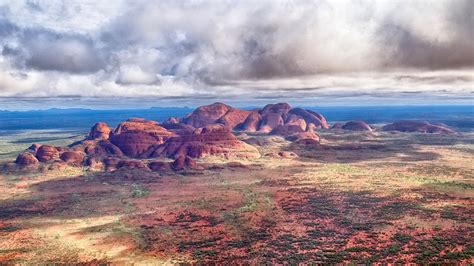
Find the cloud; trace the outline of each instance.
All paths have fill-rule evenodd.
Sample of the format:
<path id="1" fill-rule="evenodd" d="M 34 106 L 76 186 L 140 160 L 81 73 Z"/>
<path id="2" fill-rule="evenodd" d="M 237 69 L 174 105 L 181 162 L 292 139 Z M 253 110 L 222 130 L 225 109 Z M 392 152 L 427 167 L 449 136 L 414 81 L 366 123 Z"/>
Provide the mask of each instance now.
<path id="1" fill-rule="evenodd" d="M 75 73 L 86 73 L 95 72 L 104 67 L 105 63 L 98 53 L 95 49 L 91 40 L 78 36 L 72 36 L 55 34 L 48 32 L 27 32 L 24 33 L 24 37 L 20 51 L 18 60 L 25 60 L 21 63 L 27 68 L 31 68 L 39 70 L 50 70 Z"/>
<path id="2" fill-rule="evenodd" d="M 441 89 L 462 95 L 473 88 L 474 50 L 474 15 L 470 0 L 444 0 L 427 2 L 423 0 L 365 1 L 350 0 L 334 1 L 241 1 L 115 1 L 111 3 L 73 0 L 31 1 L 6 0 L 0 6 L 0 30 L 3 64 L 0 81 L 0 95 L 46 96 L 77 95 L 92 97 L 122 96 L 187 97 L 235 97 L 245 99 L 253 97 L 315 97 L 319 95 L 352 96 L 362 94 L 393 95 L 434 93 L 441 94 Z"/>

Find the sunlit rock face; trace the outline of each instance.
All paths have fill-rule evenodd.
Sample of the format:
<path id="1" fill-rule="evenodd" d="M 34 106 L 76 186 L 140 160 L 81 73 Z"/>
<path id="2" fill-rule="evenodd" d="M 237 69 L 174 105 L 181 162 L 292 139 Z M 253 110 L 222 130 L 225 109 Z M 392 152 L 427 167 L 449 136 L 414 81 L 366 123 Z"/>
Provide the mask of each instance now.
<path id="1" fill-rule="evenodd" d="M 180 156 L 189 156 L 195 158 L 200 158 L 208 156 L 221 156 L 227 158 L 233 157 L 246 158 L 256 158 L 261 156 L 256 148 L 237 139 L 225 125 L 215 124 L 201 128 L 197 128 L 193 133 L 180 136 L 172 137 L 162 145 L 161 145 L 152 153 L 151 157 L 156 157 L 160 156 L 176 158 Z"/>
<path id="2" fill-rule="evenodd" d="M 268 104 L 262 108 L 249 111 L 239 109 L 220 103 L 215 103 L 210 105 L 202 106 L 180 120 L 182 123 L 196 127 L 202 127 L 213 124 L 221 124 L 230 129 L 240 131 L 268 133 L 278 126 L 287 126 L 294 125 L 298 126 L 304 131 L 316 128 L 327 128 L 329 127 L 324 117 L 316 112 L 300 108 L 293 108 L 287 103 Z"/>
<path id="3" fill-rule="evenodd" d="M 111 130 L 106 123 L 102 122 L 97 122 L 91 129 L 89 135 L 89 139 L 108 139 L 110 134 Z"/>
<path id="4" fill-rule="evenodd" d="M 153 145 L 159 145 L 165 142 L 165 141 L 176 134 L 160 126 L 157 122 L 145 120 L 143 119 L 133 118 L 121 123 L 120 123 L 110 136 L 110 142 L 120 148 L 121 151 L 126 155 L 132 157 L 139 157 Z"/>

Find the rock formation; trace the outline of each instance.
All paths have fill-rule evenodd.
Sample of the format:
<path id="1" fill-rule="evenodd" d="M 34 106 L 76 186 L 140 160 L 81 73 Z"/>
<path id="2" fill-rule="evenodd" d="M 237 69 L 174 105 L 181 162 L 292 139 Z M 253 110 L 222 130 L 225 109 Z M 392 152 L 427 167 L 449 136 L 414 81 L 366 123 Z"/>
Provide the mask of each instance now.
<path id="1" fill-rule="evenodd" d="M 180 156 L 189 156 L 195 158 L 201 158 L 207 156 L 222 156 L 226 158 L 234 157 L 243 158 L 255 158 L 260 156 L 258 150 L 254 147 L 243 142 L 237 139 L 224 125 L 215 124 L 201 128 L 198 128 L 191 134 L 184 135 L 171 138 L 162 145 L 158 146 L 153 152 L 151 156 L 156 157 L 161 156 L 177 158 Z"/>
<path id="2" fill-rule="evenodd" d="M 72 151 L 66 151 L 60 155 L 60 159 L 67 163 L 71 164 L 75 166 L 79 166 L 83 164 L 82 163 L 84 159 L 84 155 L 78 152 Z"/>
<path id="3" fill-rule="evenodd" d="M 409 132 L 432 133 L 448 134 L 455 133 L 455 131 L 445 126 L 433 124 L 425 121 L 416 121 L 407 120 L 403 121 L 398 121 L 394 123 L 387 125 L 382 128 L 383 131 L 392 131 Z"/>
<path id="4" fill-rule="evenodd" d="M 119 161 L 116 167 L 119 169 L 136 169 L 147 170 L 148 168 L 146 164 L 145 166 L 145 163 L 139 160 L 122 160 L 120 161 Z"/>
<path id="5" fill-rule="evenodd" d="M 340 122 L 338 122 L 334 124 L 331 126 L 331 129 L 342 129 L 342 128 L 344 124 Z"/>
<path id="6" fill-rule="evenodd" d="M 171 117 L 162 124 L 138 118 L 131 118 L 119 124 L 113 131 L 104 122 L 99 122 L 94 125 L 86 138 L 67 147 L 55 147 L 48 145 L 33 144 L 26 152 L 19 155 L 16 161 L 17 166 L 37 165 L 41 162 L 43 166 L 47 167 L 53 164 L 62 167 L 68 165 L 77 166 L 84 165 L 97 169 L 113 170 L 118 168 L 135 169 L 149 169 L 155 171 L 174 169 L 189 169 L 198 168 L 192 158 L 200 158 L 208 156 L 217 156 L 227 158 L 259 158 L 260 154 L 257 148 L 238 139 L 231 131 L 241 131 L 241 138 L 245 137 L 247 133 L 242 131 L 266 133 L 283 136 L 288 140 L 304 144 L 319 144 L 319 137 L 314 131 L 320 128 L 328 128 L 327 123 L 323 116 L 312 111 L 299 108 L 293 108 L 286 103 L 269 104 L 260 109 L 250 110 L 242 110 L 220 103 L 216 103 L 206 106 L 201 106 L 183 118 Z M 176 159 L 173 164 L 159 161 L 147 162 L 136 159 L 163 157 Z"/>
<path id="7" fill-rule="evenodd" d="M 372 129 L 366 122 L 362 121 L 350 121 L 346 123 L 341 127 L 341 128 L 345 130 L 358 131 L 372 131 Z"/>
<path id="8" fill-rule="evenodd" d="M 328 128 L 327 122 L 323 116 L 313 111 L 297 108 L 292 109 L 290 105 L 286 103 L 268 104 L 261 109 L 257 109 L 249 111 L 235 108 L 229 106 L 221 103 L 215 103 L 210 105 L 202 106 L 180 120 L 185 124 L 195 127 L 204 127 L 213 124 L 221 124 L 232 130 L 240 130 L 250 132 L 256 132 L 269 133 L 278 126 L 298 126 L 304 131 L 309 129 L 322 128 Z"/>
<path id="9" fill-rule="evenodd" d="M 180 155 L 182 156 L 178 156 L 174 162 L 173 161 L 172 166 L 173 170 L 178 171 L 187 169 L 198 170 L 202 170 L 203 168 L 197 164 L 197 163 L 195 160 L 188 156 L 186 156 Z"/>
<path id="10" fill-rule="evenodd" d="M 311 140 L 313 141 L 308 141 L 308 143 L 319 143 L 320 141 L 320 137 L 316 133 L 308 131 L 304 132 L 300 132 L 289 135 L 284 139 L 286 139 L 293 142 L 298 142 L 301 144 L 305 143 L 301 140 Z"/>
<path id="11" fill-rule="evenodd" d="M 299 125 L 289 124 L 285 124 L 287 125 L 279 125 L 273 128 L 273 130 L 268 134 L 272 135 L 276 135 L 287 136 L 297 133 L 305 132 L 305 130 Z"/>
<path id="12" fill-rule="evenodd" d="M 199 107 L 191 113 L 182 119 L 182 123 L 196 127 L 204 127 L 212 124 L 219 123 L 225 125 L 227 128 L 232 129 L 243 122 L 244 122 L 247 117 L 250 113 L 250 111 L 243 110 L 232 107 L 218 102 L 213 104 Z"/>
<path id="13" fill-rule="evenodd" d="M 108 139 L 111 131 L 107 124 L 103 122 L 97 122 L 91 129 L 89 135 L 89 139 Z"/>
<path id="14" fill-rule="evenodd" d="M 133 118 L 121 123 L 120 123 L 110 136 L 110 142 L 120 148 L 121 151 L 126 155 L 130 157 L 138 157 L 152 146 L 155 145 L 159 145 L 175 135 L 174 133 L 160 126 L 157 122 L 144 120 L 144 119 Z"/>
<path id="15" fill-rule="evenodd" d="M 59 153 L 56 147 L 48 145 L 43 145 L 39 147 L 36 153 L 36 158 L 41 162 L 46 162 L 53 161 L 59 158 Z"/>
<path id="16" fill-rule="evenodd" d="M 23 152 L 25 153 L 20 153 L 17 157 L 15 162 L 18 166 L 22 167 L 26 167 L 35 166 L 39 164 L 39 162 L 37 158 L 31 153 L 27 152 Z"/>

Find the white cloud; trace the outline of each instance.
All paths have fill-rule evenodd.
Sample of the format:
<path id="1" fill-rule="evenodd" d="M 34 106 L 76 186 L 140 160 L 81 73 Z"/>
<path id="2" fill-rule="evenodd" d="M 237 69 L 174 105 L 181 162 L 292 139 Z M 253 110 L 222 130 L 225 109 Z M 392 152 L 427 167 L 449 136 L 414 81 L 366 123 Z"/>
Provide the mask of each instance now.
<path id="1" fill-rule="evenodd" d="M 124 96 L 183 97 L 223 97 L 232 96 L 243 100 L 255 97 L 315 97 L 319 95 L 355 95 L 360 94 L 389 95 L 408 93 L 441 94 L 447 91 L 454 95 L 467 95 L 472 91 L 474 60 L 474 15 L 469 0 L 444 0 L 429 2 L 423 0 L 365 1 L 348 0 L 334 1 L 220 1 L 81 1 L 32 1 L 4 0 L 0 5 L 0 34 L 4 52 L 0 56 L 3 66 L 0 70 L 0 96 L 52 96 L 75 95 L 91 97 Z"/>

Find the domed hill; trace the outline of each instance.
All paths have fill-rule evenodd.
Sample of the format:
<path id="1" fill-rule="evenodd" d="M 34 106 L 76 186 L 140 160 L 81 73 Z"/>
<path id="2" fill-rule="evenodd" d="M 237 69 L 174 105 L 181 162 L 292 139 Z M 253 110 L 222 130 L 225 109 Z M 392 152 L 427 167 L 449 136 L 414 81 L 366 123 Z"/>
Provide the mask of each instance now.
<path id="1" fill-rule="evenodd" d="M 358 131 L 372 131 L 372 129 L 366 122 L 362 121 L 350 121 L 346 123 L 341 127 L 341 128 L 345 130 Z"/>
<path id="2" fill-rule="evenodd" d="M 329 128 L 325 118 L 318 113 L 300 108 L 292 108 L 289 104 L 285 103 L 269 104 L 262 108 L 250 111 L 238 109 L 221 103 L 215 103 L 213 104 L 199 107 L 191 113 L 181 119 L 182 123 L 195 127 L 204 127 L 213 124 L 221 124 L 232 130 L 241 130 L 251 132 L 256 132 L 269 133 L 276 127 L 282 125 L 292 125 L 299 126 L 304 131 L 310 128 Z M 174 122 L 179 121 L 179 119 L 173 119 Z"/>
<path id="3" fill-rule="evenodd" d="M 438 125 L 434 124 L 424 121 L 418 121 L 407 120 L 403 121 L 398 121 L 391 124 L 387 125 L 382 128 L 383 131 L 391 131 L 410 132 L 433 133 L 445 134 L 449 134 L 456 133 L 455 131 L 445 126 Z"/>
<path id="4" fill-rule="evenodd" d="M 288 103 L 280 103 L 276 104 L 271 104 L 267 105 L 262 109 L 252 111 L 242 124 L 235 129 L 251 132 L 256 132 L 268 133 L 274 130 L 285 132 L 285 130 L 280 126 L 284 126 L 291 131 L 295 131 L 295 126 L 300 127 L 302 131 L 306 131 L 310 129 L 321 128 L 329 128 L 326 119 L 321 115 L 312 111 L 300 108 L 292 108 Z"/>
<path id="5" fill-rule="evenodd" d="M 115 145 L 126 155 L 130 157 L 138 157 L 150 148 L 150 146 L 159 145 L 175 135 L 174 133 L 160 126 L 157 122 L 136 118 L 132 118 L 119 124 L 115 130 L 111 133 L 109 138 L 111 143 Z"/>
<path id="6" fill-rule="evenodd" d="M 102 122 L 97 122 L 91 129 L 89 135 L 89 139 L 108 139 L 110 134 L 111 130 L 106 123 Z"/>
<path id="7" fill-rule="evenodd" d="M 189 156 L 195 158 L 200 158 L 208 156 L 222 156 L 226 158 L 257 158 L 261 156 L 256 148 L 237 139 L 224 125 L 215 124 L 201 128 L 197 128 L 193 133 L 185 135 L 173 137 L 168 140 L 162 145 L 158 146 L 151 154 L 152 157 L 157 157 L 161 156 L 177 158 L 180 156 Z"/>
<path id="8" fill-rule="evenodd" d="M 59 159 L 59 152 L 57 148 L 53 146 L 47 145 L 43 145 L 39 147 L 36 153 L 36 158 L 41 162 L 46 162 L 53 161 L 57 159 Z"/>
<path id="9" fill-rule="evenodd" d="M 199 107 L 189 114 L 182 119 L 182 123 L 196 127 L 204 127 L 208 125 L 216 123 L 220 123 L 231 129 L 245 120 L 251 111 L 241 110 L 232 107 L 218 102 L 213 104 Z"/>
<path id="10" fill-rule="evenodd" d="M 38 165 L 39 163 L 38 159 L 31 153 L 27 152 L 23 152 L 25 153 L 20 153 L 17 157 L 15 162 L 18 166 L 23 167 L 28 167 Z"/>

